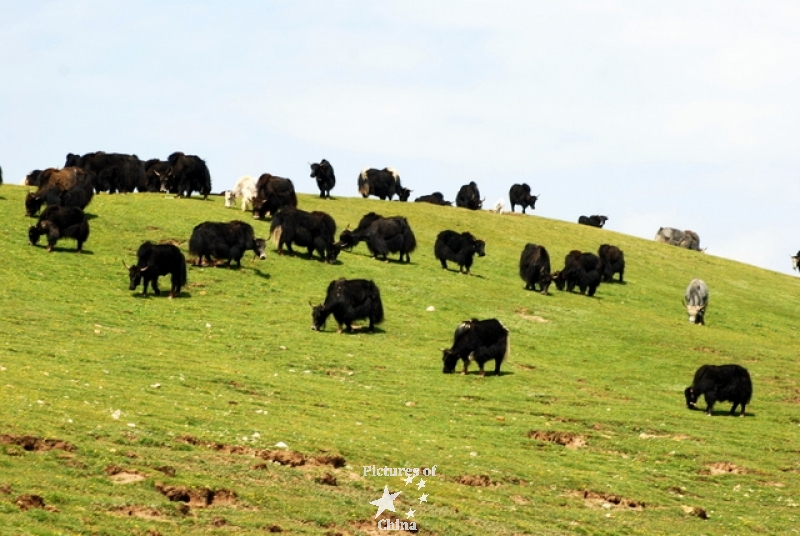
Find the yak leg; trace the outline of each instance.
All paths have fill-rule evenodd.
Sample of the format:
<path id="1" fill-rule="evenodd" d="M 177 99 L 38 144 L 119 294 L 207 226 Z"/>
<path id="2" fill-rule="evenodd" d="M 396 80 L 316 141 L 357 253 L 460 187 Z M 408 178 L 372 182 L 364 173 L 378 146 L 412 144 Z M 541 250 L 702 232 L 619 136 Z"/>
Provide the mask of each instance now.
<path id="1" fill-rule="evenodd" d="M 153 290 L 155 294 L 155 295 L 159 296 L 160 294 L 160 290 L 158 287 L 158 279 L 156 278 L 154 278 L 151 283 L 152 285 Z"/>
<path id="2" fill-rule="evenodd" d="M 469 365 L 469 359 L 467 358 L 468 359 L 463 359 L 463 363 L 464 365 L 462 373 L 463 375 L 467 374 L 467 370 Z"/>
<path id="3" fill-rule="evenodd" d="M 745 403 L 741 403 L 740 406 L 741 410 L 740 417 L 744 417 L 745 415 Z"/>
<path id="4" fill-rule="evenodd" d="M 440 261 L 443 269 L 447 270 L 447 266 L 446 259 L 442 258 L 441 257 Z"/>
<path id="5" fill-rule="evenodd" d="M 705 393 L 705 398 L 707 406 L 706 411 L 705 409 L 706 415 L 711 416 L 713 407 L 716 401 L 716 398 L 714 393 Z"/>
<path id="6" fill-rule="evenodd" d="M 495 360 L 495 370 L 494 372 L 496 376 L 499 376 L 500 375 L 500 371 L 501 361 L 499 358 Z"/>
<path id="7" fill-rule="evenodd" d="M 730 415 L 735 415 L 736 413 L 736 409 L 738 405 L 738 402 L 734 402 L 730 411 Z"/>
<path id="8" fill-rule="evenodd" d="M 484 365 L 485 364 L 484 362 L 480 362 L 479 365 L 480 369 L 479 373 L 481 377 L 483 377 L 485 376 Z"/>

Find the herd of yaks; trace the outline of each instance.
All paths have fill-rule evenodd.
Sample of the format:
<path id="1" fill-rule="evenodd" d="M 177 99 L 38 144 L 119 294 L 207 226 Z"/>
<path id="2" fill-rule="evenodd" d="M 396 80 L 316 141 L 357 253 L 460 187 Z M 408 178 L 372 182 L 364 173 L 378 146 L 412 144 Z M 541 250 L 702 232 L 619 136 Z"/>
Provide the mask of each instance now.
<path id="1" fill-rule="evenodd" d="M 28 232 L 30 244 L 36 244 L 41 236 L 46 234 L 50 252 L 60 238 L 75 238 L 79 253 L 90 232 L 83 209 L 90 203 L 94 192 L 165 191 L 188 197 L 195 190 L 205 197 L 211 193 L 210 173 L 201 158 L 174 152 L 167 161 L 153 160 L 141 163 L 136 156 L 98 152 L 80 156 L 69 154 L 64 169 L 50 168 L 31 172 L 23 183 L 39 188 L 25 197 L 26 216 L 35 216 L 43 204 L 48 206 Z M 410 262 L 409 253 L 416 249 L 416 240 L 405 217 L 385 218 L 374 213 L 366 214 L 354 231 L 346 229 L 334 243 L 335 222 L 327 213 L 297 210 L 297 200 L 291 180 L 264 174 L 256 181 L 250 177 L 240 177 L 233 189 L 224 193 L 227 208 L 240 198 L 243 211 L 250 205 L 256 218 L 272 215 L 271 236 L 281 254 L 284 244 L 292 254 L 292 243 L 319 253 L 322 260 L 334 262 L 339 252 L 365 241 L 373 256 L 385 259 L 388 253 L 400 253 L 400 261 Z M 546 294 L 551 281 L 559 290 L 579 288 L 581 293 L 593 296 L 601 280 L 611 281 L 616 272 L 622 284 L 625 264 L 623 252 L 617 247 L 603 243 L 597 254 L 573 250 L 566 256 L 564 269 L 551 273 L 549 255 L 543 246 L 527 243 L 520 258 L 519 273 L 528 288 Z M 485 363 L 494 360 L 496 375 L 510 351 L 509 331 L 496 319 L 470 319 L 459 324 L 453 336 L 453 345 L 443 352 L 444 373 L 453 372 L 459 359 L 463 361 L 463 374 L 472 360 L 477 363 L 483 376 Z M 372 281 L 339 279 L 329 283 L 324 303 L 312 307 L 312 329 L 321 329 L 330 315 L 349 331 L 354 320 L 369 319 L 369 331 L 384 319 L 379 287 Z M 265 240 L 256 238 L 251 225 L 237 220 L 228 223 L 204 222 L 194 228 L 188 247 L 196 265 L 213 264 L 213 259 L 239 262 L 247 249 L 265 259 Z M 685 390 L 686 406 L 692 409 L 701 393 L 707 402 L 706 413 L 710 415 L 716 401 L 732 401 L 731 415 L 739 405 L 742 416 L 753 392 L 749 372 L 739 365 L 704 365 L 697 370 L 692 385 Z M 171 275 L 170 298 L 178 296 L 187 279 L 185 257 L 176 245 L 145 242 L 138 248 L 136 265 L 128 267 L 131 291 L 141 283 L 146 296 L 149 283 L 158 296 L 158 276 Z M 485 243 L 469 234 L 446 230 L 438 235 L 433 251 L 445 270 L 449 261 L 459 264 L 459 270 L 469 274 L 474 255 L 483 256 Z M 394 195 L 406 202 L 412 192 L 403 186 L 395 169 L 363 169 L 358 178 L 359 193 L 365 198 L 371 195 L 391 200 Z M 684 300 L 690 322 L 703 324 L 709 296 L 705 282 L 694 278 L 686 289 Z M 321 198 L 329 198 L 336 181 L 330 162 L 326 160 L 311 165 L 311 178 L 316 178 Z M 655 240 L 699 250 L 699 237 L 692 232 L 661 227 Z M 534 208 L 539 196 L 531 196 L 528 184 L 514 184 L 509 191 L 511 207 Z M 456 197 L 456 206 L 477 210 L 483 205 L 476 183 L 462 186 Z M 578 223 L 602 228 L 608 218 L 602 215 L 580 216 Z M 414 201 L 452 206 L 439 191 Z M 792 257 L 795 268 L 800 264 L 800 252 Z"/>

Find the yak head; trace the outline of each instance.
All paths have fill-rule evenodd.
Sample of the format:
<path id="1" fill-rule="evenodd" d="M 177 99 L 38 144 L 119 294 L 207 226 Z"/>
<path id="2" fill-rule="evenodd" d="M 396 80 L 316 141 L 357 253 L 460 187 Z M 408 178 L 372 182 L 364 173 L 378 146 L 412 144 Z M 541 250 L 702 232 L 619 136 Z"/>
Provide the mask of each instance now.
<path id="1" fill-rule="evenodd" d="M 38 243 L 40 236 L 46 232 L 44 229 L 40 228 L 39 224 L 30 227 L 28 232 L 28 236 L 30 245 L 35 245 Z"/>
<path id="2" fill-rule="evenodd" d="M 689 322 L 696 324 L 704 325 L 704 316 L 708 304 L 692 305 L 684 300 L 684 305 L 686 308 L 688 315 Z"/>
<path id="3" fill-rule="evenodd" d="M 254 252 L 257 257 L 262 260 L 266 260 L 266 241 L 263 239 L 255 239 L 254 244 Z"/>
<path id="4" fill-rule="evenodd" d="M 226 190 L 224 193 L 225 205 L 226 209 L 232 207 L 236 199 L 236 196 L 232 190 Z"/>
<path id="5" fill-rule="evenodd" d="M 407 188 L 400 188 L 398 193 L 399 201 L 403 202 L 407 202 L 412 192 L 413 191 Z"/>
<path id="6" fill-rule="evenodd" d="M 793 269 L 797 269 L 800 270 L 800 250 L 797 255 L 791 257 L 793 266 Z"/>
<path id="7" fill-rule="evenodd" d="M 315 305 L 310 301 L 308 302 L 312 309 L 312 324 L 311 329 L 315 331 L 321 330 L 324 326 L 327 319 L 327 315 L 325 313 L 325 308 L 323 304 Z"/>
<path id="8" fill-rule="evenodd" d="M 484 257 L 485 255 L 485 241 L 476 239 L 474 242 L 475 253 L 480 257 Z"/>
<path id="9" fill-rule="evenodd" d="M 550 278 L 551 282 L 555 283 L 556 286 L 559 291 L 563 291 L 565 287 L 566 283 L 566 278 L 562 271 L 557 271 L 550 274 Z"/>
<path id="10" fill-rule="evenodd" d="M 693 388 L 694 387 L 687 387 L 684 392 L 686 401 L 687 408 L 691 409 L 695 408 L 698 397 Z"/>
<path id="11" fill-rule="evenodd" d="M 35 192 L 30 192 L 26 195 L 25 202 L 26 216 L 30 217 L 34 217 L 39 211 L 44 201 L 43 197 Z"/>
<path id="12" fill-rule="evenodd" d="M 326 260 L 329 263 L 334 264 L 337 260 L 338 256 L 342 249 L 341 242 L 337 242 L 332 244 L 331 243 Z"/>
<path id="13" fill-rule="evenodd" d="M 350 251 L 357 243 L 356 237 L 354 236 L 353 232 L 346 228 L 340 235 L 338 243 L 333 244 L 341 249 L 344 249 Z"/>
<path id="14" fill-rule="evenodd" d="M 454 372 L 456 364 L 458 363 L 459 357 L 456 353 L 452 352 L 452 349 L 443 349 L 443 354 L 442 358 L 443 364 L 443 373 L 449 374 Z"/>
<path id="15" fill-rule="evenodd" d="M 130 282 L 129 289 L 132 291 L 136 289 L 141 282 L 142 277 L 142 273 L 148 270 L 148 266 L 142 267 L 136 266 L 138 265 L 128 266 L 123 260 L 123 265 L 128 269 Z"/>

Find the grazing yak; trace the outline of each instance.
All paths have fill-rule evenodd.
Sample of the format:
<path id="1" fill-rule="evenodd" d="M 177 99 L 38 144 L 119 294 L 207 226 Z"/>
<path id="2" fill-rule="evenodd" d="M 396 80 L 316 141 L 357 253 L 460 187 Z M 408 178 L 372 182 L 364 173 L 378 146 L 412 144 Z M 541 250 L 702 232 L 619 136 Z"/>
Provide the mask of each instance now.
<path id="1" fill-rule="evenodd" d="M 531 210 L 535 210 L 535 204 L 539 197 L 531 195 L 531 190 L 529 185 L 525 183 L 521 184 L 515 184 L 510 188 L 509 195 L 512 212 L 515 212 L 515 205 L 520 205 L 522 209 L 522 213 L 524 214 L 527 207 L 531 207 Z"/>
<path id="2" fill-rule="evenodd" d="M 692 385 L 686 388 L 685 393 L 686 404 L 689 409 L 695 409 L 697 401 L 700 395 L 704 396 L 707 406 L 705 411 L 706 415 L 711 416 L 713 407 L 716 402 L 728 401 L 734 403 L 729 413 L 735 416 L 737 406 L 741 406 L 740 416 L 744 416 L 746 405 L 750 402 L 752 395 L 752 383 L 749 373 L 745 368 L 735 364 L 730 364 L 717 366 L 707 364 L 700 367 L 695 373 Z"/>
<path id="3" fill-rule="evenodd" d="M 552 280 L 550 271 L 551 269 L 549 254 L 544 246 L 528 243 L 525 247 L 521 255 L 519 263 L 519 275 L 526 282 L 525 289 L 535 291 L 538 284 L 541 295 L 546 295 L 550 284 Z"/>
<path id="4" fill-rule="evenodd" d="M 416 198 L 413 202 L 423 202 L 443 206 L 452 206 L 452 202 L 446 201 L 442 193 L 437 191 L 432 194 L 421 196 Z"/>
<path id="5" fill-rule="evenodd" d="M 44 170 L 36 169 L 27 174 L 22 183 L 22 185 L 29 186 L 37 187 L 37 188 L 41 186 L 41 176 Z"/>
<path id="6" fill-rule="evenodd" d="M 605 223 L 609 218 L 605 216 L 597 215 L 593 215 L 589 216 L 580 216 L 578 222 L 580 224 L 601 228 L 603 227 Z"/>
<path id="7" fill-rule="evenodd" d="M 690 283 L 685 292 L 684 302 L 689 318 L 689 322 L 704 325 L 704 315 L 708 306 L 709 296 L 709 291 L 707 285 L 701 279 L 693 279 Z"/>
<path id="8" fill-rule="evenodd" d="M 495 360 L 495 375 L 499 375 L 501 364 L 510 357 L 510 338 L 508 330 L 496 319 L 479 320 L 474 318 L 463 322 L 455 329 L 453 344 L 451 348 L 443 350 L 443 373 L 453 373 L 459 358 L 463 361 L 463 369 L 462 374 L 466 374 L 468 366 L 470 361 L 476 361 L 480 369 L 480 375 L 484 376 L 484 366 L 487 361 Z"/>
<path id="9" fill-rule="evenodd" d="M 129 271 L 130 284 L 129 290 L 134 291 L 142 281 L 143 289 L 142 294 L 146 296 L 148 291 L 148 285 L 152 284 L 153 291 L 158 296 L 160 292 L 158 285 L 158 278 L 163 275 L 171 275 L 171 287 L 169 298 L 178 296 L 182 287 L 187 284 L 187 273 L 185 257 L 178 247 L 172 244 L 154 244 L 147 240 L 139 248 L 137 252 L 137 263 L 130 267 L 123 263 Z"/>
<path id="10" fill-rule="evenodd" d="M 283 255 L 283 246 L 286 245 L 288 252 L 293 255 L 292 243 L 302 247 L 307 247 L 309 259 L 315 250 L 319 254 L 320 260 L 334 263 L 340 250 L 334 243 L 336 228 L 336 224 L 333 218 L 327 213 L 318 211 L 308 212 L 291 207 L 284 207 L 273 216 L 271 224 L 271 239 L 277 246 L 278 254 Z"/>
<path id="11" fill-rule="evenodd" d="M 388 254 L 398 252 L 400 262 L 410 262 L 410 253 L 416 249 L 416 238 L 405 217 L 397 216 L 385 218 L 371 211 L 361 219 L 357 228 L 352 231 L 345 229 L 340 235 L 337 247 L 350 250 L 361 241 L 365 241 L 373 257 L 386 261 Z"/>
<path id="12" fill-rule="evenodd" d="M 332 166 L 326 159 L 322 159 L 320 163 L 316 163 L 310 164 L 311 168 L 311 172 L 310 177 L 316 179 L 317 185 L 320 191 L 320 198 L 326 199 L 324 198 L 330 199 L 330 191 L 334 188 L 336 181 L 334 171 Z"/>
<path id="13" fill-rule="evenodd" d="M 56 205 L 50 205 L 42 212 L 36 225 L 30 227 L 28 233 L 29 242 L 32 246 L 37 244 L 40 236 L 46 235 L 48 243 L 46 250 L 51 252 L 60 238 L 69 238 L 77 240 L 77 252 L 82 252 L 83 243 L 88 239 L 90 229 L 82 209 L 77 207 L 63 207 Z"/>
<path id="14" fill-rule="evenodd" d="M 468 184 L 461 187 L 458 192 L 456 198 L 456 206 L 470 209 L 471 210 L 478 210 L 482 208 L 483 201 L 480 197 L 480 193 L 476 183 L 473 181 Z"/>
<path id="15" fill-rule="evenodd" d="M 82 156 L 71 153 L 67 154 L 64 167 L 79 167 L 92 175 L 94 188 L 96 193 L 105 192 L 112 193 L 130 193 L 136 190 L 141 191 L 146 191 L 146 173 L 145 164 L 135 155 L 115 153 L 107 153 L 100 151 L 87 153 Z"/>
<path id="16" fill-rule="evenodd" d="M 800 251 L 798 251 L 798 252 L 795 256 L 791 256 L 793 266 L 793 269 L 798 269 L 796 270 L 800 271 Z"/>
<path id="17" fill-rule="evenodd" d="M 36 192 L 29 192 L 25 199 L 26 216 L 33 217 L 37 214 L 43 204 L 62 206 L 74 206 L 83 209 L 89 204 L 93 197 L 94 192 L 91 174 L 80 168 L 74 167 L 68 167 L 60 170 L 53 168 L 49 168 L 41 172 L 39 179 L 41 184 Z"/>
<path id="18" fill-rule="evenodd" d="M 485 256 L 485 242 L 477 239 L 469 232 L 458 233 L 451 230 L 446 230 L 439 233 L 435 242 L 434 252 L 435 256 L 441 263 L 443 269 L 447 269 L 447 261 L 456 262 L 459 266 L 459 272 L 462 273 L 470 274 L 470 269 L 473 263 L 473 258 L 476 254 L 480 257 Z"/>
<path id="19" fill-rule="evenodd" d="M 189 241 L 189 252 L 196 257 L 192 264 L 196 266 L 213 265 L 212 257 L 226 260 L 225 266 L 230 266 L 232 260 L 240 267 L 242 257 L 247 250 L 251 250 L 262 260 L 266 259 L 266 247 L 265 240 L 256 238 L 252 226 L 242 221 L 235 220 L 228 223 L 216 222 L 205 222 L 198 225 L 194 228 Z"/>
<path id="20" fill-rule="evenodd" d="M 341 332 L 343 324 L 348 332 L 352 332 L 352 322 L 359 319 L 369 319 L 368 331 L 372 332 L 375 325 L 381 323 L 385 317 L 379 289 L 372 280 L 358 279 L 349 280 L 342 278 L 330 282 L 328 286 L 324 303 L 315 306 L 309 302 L 312 307 L 312 330 L 319 331 L 324 326 L 328 316 L 333 315 L 339 327 L 338 331 Z"/>
<path id="21" fill-rule="evenodd" d="M 151 193 L 160 192 L 162 187 L 162 179 L 169 169 L 170 165 L 168 161 L 161 160 L 156 158 L 148 160 L 144 163 L 145 175 L 145 182 L 143 190 L 142 189 L 138 190 Z"/>
<path id="22" fill-rule="evenodd" d="M 241 211 L 247 211 L 247 205 L 254 206 L 256 195 L 256 184 L 254 179 L 250 176 L 241 176 L 236 182 L 233 189 L 224 192 L 225 203 L 225 207 L 231 208 L 237 199 L 241 199 Z"/>
<path id="23" fill-rule="evenodd" d="M 190 197 L 195 190 L 206 199 L 211 192 L 212 186 L 210 173 L 205 161 L 195 155 L 187 155 L 182 152 L 175 152 L 169 156 L 167 161 L 169 165 L 165 173 L 161 174 L 161 191 L 177 194 L 181 197 Z"/>
<path id="24" fill-rule="evenodd" d="M 265 172 L 259 178 L 256 185 L 256 198 L 253 204 L 253 215 L 255 219 L 264 219 L 267 213 L 274 215 L 282 208 L 287 206 L 296 208 L 298 204 L 294 186 L 290 179 L 274 176 Z"/>
<path id="25" fill-rule="evenodd" d="M 362 197 L 366 199 L 370 195 L 378 197 L 382 200 L 386 199 L 391 200 L 394 195 L 398 196 L 399 200 L 404 202 L 408 200 L 411 190 L 402 187 L 399 174 L 392 168 L 384 168 L 382 171 L 374 168 L 366 168 L 361 171 L 358 180 L 358 190 Z"/>
<path id="26" fill-rule="evenodd" d="M 654 239 L 655 241 L 686 248 L 691 250 L 702 251 L 700 247 L 700 239 L 698 234 L 690 230 L 682 231 L 675 228 L 667 227 L 660 227 Z"/>
<path id="27" fill-rule="evenodd" d="M 625 264 L 624 253 L 616 246 L 604 244 L 598 248 L 598 256 L 602 263 L 602 277 L 604 282 L 611 282 L 615 273 L 619 273 L 619 282 L 623 283 Z"/>
<path id="28" fill-rule="evenodd" d="M 591 253 L 572 250 L 565 258 L 565 265 L 564 269 L 553 274 L 552 278 L 559 290 L 564 290 L 565 286 L 567 291 L 572 292 L 577 285 L 582 295 L 594 296 L 597 288 L 601 282 L 601 278 L 602 264 L 599 257 Z"/>

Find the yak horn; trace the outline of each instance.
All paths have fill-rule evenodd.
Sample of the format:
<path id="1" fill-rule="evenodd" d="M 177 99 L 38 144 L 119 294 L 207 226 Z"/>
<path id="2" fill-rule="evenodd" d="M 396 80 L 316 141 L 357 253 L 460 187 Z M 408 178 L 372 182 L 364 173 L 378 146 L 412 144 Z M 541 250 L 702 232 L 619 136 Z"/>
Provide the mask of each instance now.
<path id="1" fill-rule="evenodd" d="M 130 268 L 131 267 L 127 265 L 124 260 L 122 260 L 123 266 L 127 269 L 129 270 Z"/>

